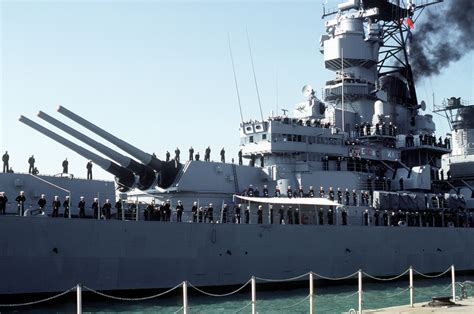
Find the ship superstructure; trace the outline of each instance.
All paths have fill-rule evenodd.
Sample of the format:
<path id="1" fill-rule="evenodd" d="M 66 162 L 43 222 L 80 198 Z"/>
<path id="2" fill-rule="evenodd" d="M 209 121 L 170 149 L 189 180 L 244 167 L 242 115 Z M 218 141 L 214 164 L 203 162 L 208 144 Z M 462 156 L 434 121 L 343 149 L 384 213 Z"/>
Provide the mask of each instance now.
<path id="1" fill-rule="evenodd" d="M 235 163 L 175 159 L 163 161 L 118 138 L 63 106 L 58 109 L 61 114 L 106 140 L 111 145 L 102 145 L 70 126 L 42 112 L 38 116 L 75 139 L 69 140 L 23 116 L 20 121 L 95 163 L 114 175 L 120 194 L 135 204 L 133 221 L 123 215 L 117 219 L 44 219 L 10 216 L 0 219 L 0 232 L 26 234 L 28 239 L 18 237 L 11 241 L 0 235 L 0 293 L 61 291 L 80 282 L 99 290 L 166 288 L 186 280 L 201 286 L 232 285 L 243 283 L 252 275 L 268 278 L 286 278 L 310 271 L 339 278 L 360 269 L 378 276 L 394 275 L 411 266 L 424 273 L 443 271 L 453 263 L 459 270 L 474 270 L 474 238 L 473 195 L 465 192 L 470 185 L 463 170 L 455 170 L 454 163 L 448 176 L 442 170 L 441 157 L 453 151 L 451 157 L 472 148 L 446 137 L 436 138 L 432 115 L 423 113 L 426 106 L 417 97 L 405 42 L 407 31 L 405 20 L 414 16 L 420 9 L 437 1 L 428 1 L 417 6 L 402 6 L 399 1 L 351 0 L 340 4 L 337 11 L 327 13 L 326 32 L 319 40 L 325 66 L 334 76 L 326 82 L 320 99 L 310 85 L 303 86 L 303 101 L 297 104 L 291 115 L 272 115 L 266 119 L 243 121 L 240 127 L 240 148 L 242 159 Z M 185 209 L 183 223 L 167 218 L 158 222 L 149 211 L 141 212 L 140 202 L 153 206 L 167 200 L 173 209 L 180 199 Z M 458 109 L 454 125 L 456 136 L 472 143 L 472 108 L 454 102 L 448 109 Z M 198 207 L 215 207 L 214 223 L 195 222 L 191 208 L 195 201 Z M 92 149 L 75 144 L 78 139 Z"/>

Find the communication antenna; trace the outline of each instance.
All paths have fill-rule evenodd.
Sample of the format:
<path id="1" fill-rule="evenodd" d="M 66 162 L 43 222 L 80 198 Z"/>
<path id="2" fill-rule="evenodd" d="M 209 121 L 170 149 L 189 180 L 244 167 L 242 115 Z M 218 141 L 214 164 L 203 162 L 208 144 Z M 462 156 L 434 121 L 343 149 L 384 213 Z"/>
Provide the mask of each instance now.
<path id="1" fill-rule="evenodd" d="M 279 99 L 278 98 L 279 96 L 278 91 L 279 93 L 278 88 L 278 70 L 276 70 L 276 78 L 275 82 L 276 86 L 276 113 L 278 114 L 279 109 L 278 107 L 278 103 Z"/>
<path id="2" fill-rule="evenodd" d="M 250 56 L 251 60 L 252 69 L 253 73 L 255 86 L 258 100 L 261 117 L 262 122 L 264 121 L 262 109 L 259 92 L 256 76 L 255 71 L 253 59 L 250 42 L 248 30 L 246 31 L 247 35 L 247 39 L 249 51 Z"/>
<path id="3" fill-rule="evenodd" d="M 344 82 L 345 78 L 344 71 L 344 63 L 343 48 L 341 48 L 341 70 L 342 78 L 341 97 L 341 104 L 342 122 L 342 131 L 344 134 L 345 130 L 344 109 Z"/>
<path id="4" fill-rule="evenodd" d="M 231 58 L 233 73 L 235 85 L 238 101 L 242 125 L 244 122 L 244 120 L 242 110 L 241 102 L 240 97 L 237 80 L 236 77 L 235 67 L 234 63 L 232 50 L 231 45 L 230 37 L 229 33 L 227 33 L 229 48 Z"/>

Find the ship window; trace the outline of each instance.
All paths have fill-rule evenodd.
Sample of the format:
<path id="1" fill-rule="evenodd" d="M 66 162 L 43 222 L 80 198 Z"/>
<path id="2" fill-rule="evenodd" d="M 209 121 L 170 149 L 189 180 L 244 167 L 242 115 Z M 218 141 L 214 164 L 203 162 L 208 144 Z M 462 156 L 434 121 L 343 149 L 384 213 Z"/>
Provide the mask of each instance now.
<path id="1" fill-rule="evenodd" d="M 252 136 L 249 137 L 249 142 L 252 143 L 254 142 L 254 137 Z"/>
<path id="2" fill-rule="evenodd" d="M 266 134 L 262 134 L 262 140 L 266 140 L 267 139 L 267 135 Z"/>
<path id="3" fill-rule="evenodd" d="M 262 128 L 262 126 L 261 125 L 257 125 L 256 124 L 255 129 L 260 131 Z"/>

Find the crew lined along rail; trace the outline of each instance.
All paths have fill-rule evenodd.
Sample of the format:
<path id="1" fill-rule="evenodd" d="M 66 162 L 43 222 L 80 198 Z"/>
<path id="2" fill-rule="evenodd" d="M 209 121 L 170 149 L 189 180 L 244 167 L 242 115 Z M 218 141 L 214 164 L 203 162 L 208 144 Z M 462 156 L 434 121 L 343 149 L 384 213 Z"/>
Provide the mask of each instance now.
<path id="1" fill-rule="evenodd" d="M 289 310 L 307 301 L 309 302 L 309 313 L 314 313 L 315 307 L 315 298 L 314 279 L 320 279 L 334 281 L 348 280 L 357 278 L 358 287 L 357 291 L 349 296 L 353 296 L 358 295 L 358 306 L 357 310 L 349 308 L 349 312 L 362 313 L 364 306 L 364 298 L 366 294 L 363 290 L 363 278 L 384 282 L 396 280 L 408 275 L 408 287 L 401 292 L 389 296 L 391 297 L 399 296 L 404 292 L 409 291 L 409 297 L 408 304 L 414 308 L 414 275 L 426 278 L 436 278 L 451 273 L 451 284 L 443 290 L 451 289 L 451 301 L 461 300 L 469 297 L 467 294 L 466 286 L 470 285 L 472 288 L 474 283 L 470 281 L 460 283 L 455 281 L 455 267 L 452 265 L 444 271 L 438 274 L 430 275 L 419 272 L 412 267 L 410 267 L 399 275 L 388 278 L 380 278 L 359 270 L 347 276 L 341 277 L 327 277 L 313 272 L 309 272 L 292 278 L 276 279 L 262 278 L 253 276 L 244 284 L 235 290 L 227 293 L 219 294 L 211 293 L 194 286 L 191 282 L 184 281 L 165 291 L 149 296 L 131 298 L 115 296 L 111 294 L 102 292 L 82 284 L 78 284 L 71 288 L 58 294 L 42 299 L 23 303 L 5 304 L 0 304 L 0 308 L 13 308 L 26 307 L 48 302 L 61 297 L 71 292 L 76 292 L 76 299 L 77 313 L 82 313 L 83 290 L 111 300 L 139 302 L 158 298 L 168 294 L 177 289 L 182 288 L 183 305 L 174 312 L 176 313 L 181 311 L 186 314 L 189 312 L 190 308 L 188 301 L 188 289 L 190 288 L 205 296 L 223 298 L 239 293 L 250 284 L 251 286 L 251 301 L 246 305 L 234 312 L 239 313 L 250 306 L 252 310 L 252 314 L 256 314 L 259 309 L 256 289 L 257 283 L 267 283 L 286 282 L 303 281 L 307 277 L 309 281 L 309 294 L 297 302 L 285 308 Z M 458 285 L 461 289 L 461 295 L 456 298 L 456 288 Z M 262 308 L 259 310 L 266 310 Z"/>

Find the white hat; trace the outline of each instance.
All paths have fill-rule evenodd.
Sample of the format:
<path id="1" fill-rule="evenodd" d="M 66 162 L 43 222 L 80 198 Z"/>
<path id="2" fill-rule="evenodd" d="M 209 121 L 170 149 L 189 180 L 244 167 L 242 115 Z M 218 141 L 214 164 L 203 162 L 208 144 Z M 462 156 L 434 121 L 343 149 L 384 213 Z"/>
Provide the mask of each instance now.
<path id="1" fill-rule="evenodd" d="M 178 203 L 181 204 L 181 200 L 178 200 Z"/>
<path id="2" fill-rule="evenodd" d="M 45 197 L 45 194 L 41 194 L 41 198 Z"/>
<path id="3" fill-rule="evenodd" d="M 98 198 L 94 198 L 94 201 L 98 201 Z"/>
<path id="4" fill-rule="evenodd" d="M 54 199 L 57 200 L 58 198 L 58 196 L 54 196 Z"/>
<path id="5" fill-rule="evenodd" d="M 24 191 L 20 191 L 20 194 L 24 194 Z"/>
<path id="6" fill-rule="evenodd" d="M 213 203 L 210 203 L 209 206 L 213 206 Z"/>
<path id="7" fill-rule="evenodd" d="M 195 205 L 197 205 L 197 202 L 195 201 L 192 203 Z"/>
<path id="8" fill-rule="evenodd" d="M 83 200 L 84 198 L 84 196 L 81 196 L 80 199 Z"/>
<path id="9" fill-rule="evenodd" d="M 106 203 L 107 203 L 111 200 L 108 199 L 106 199 Z"/>

